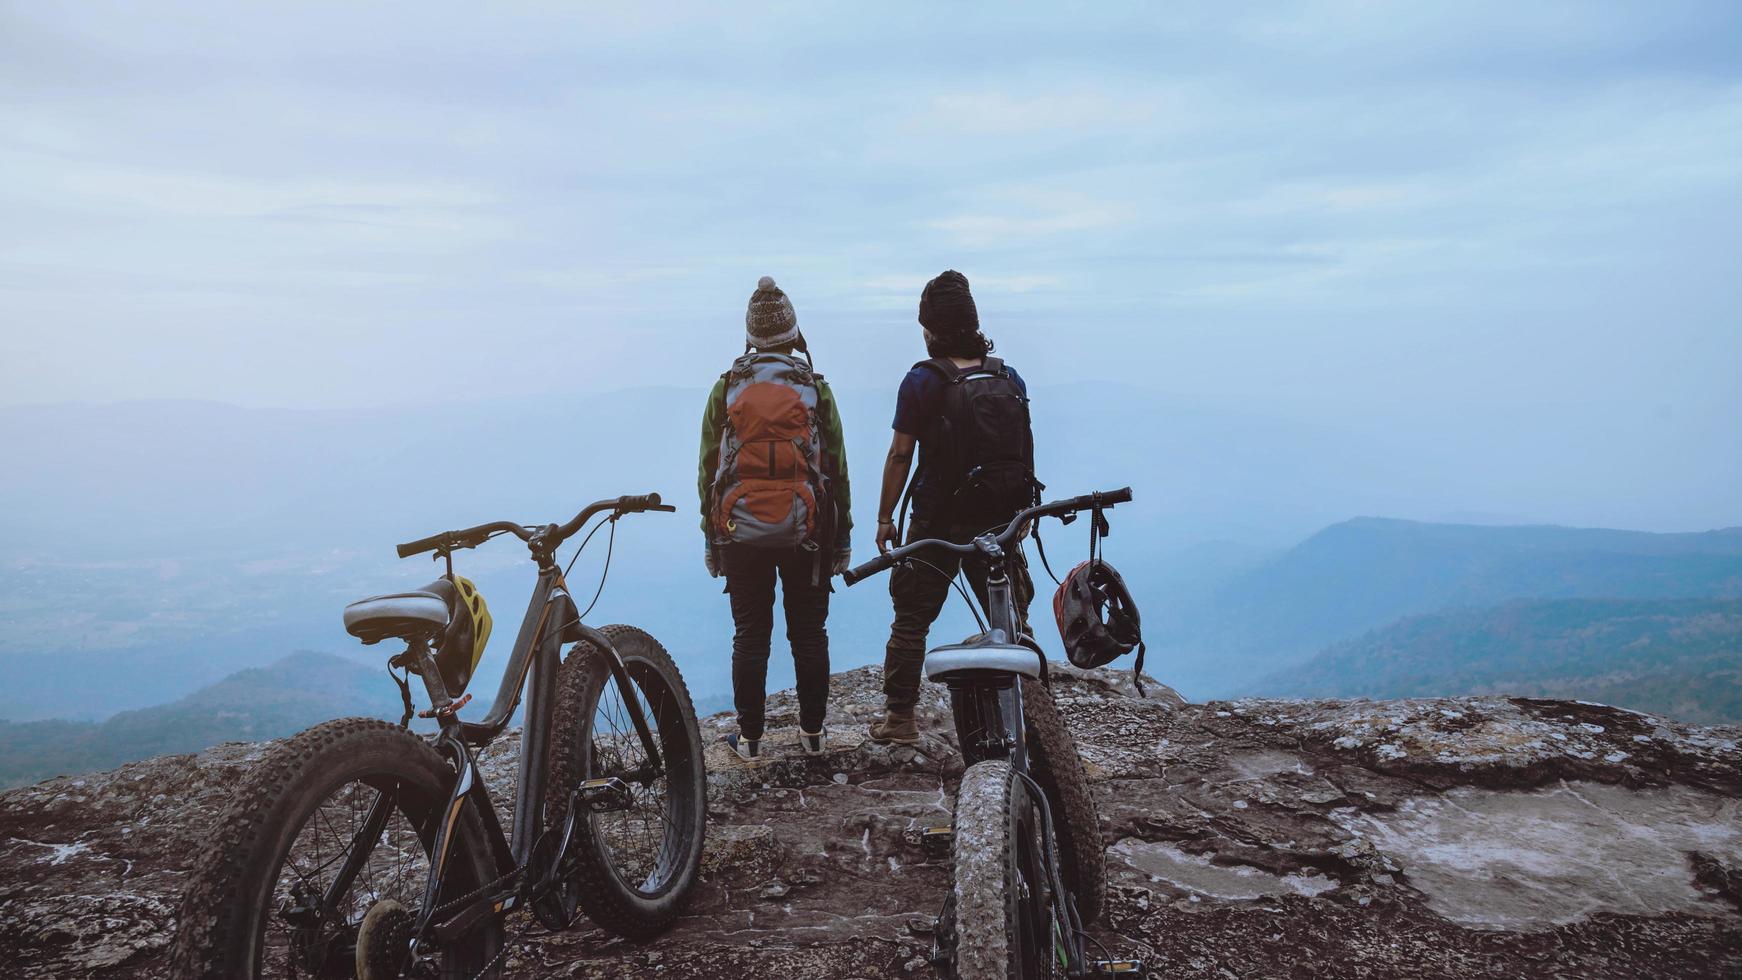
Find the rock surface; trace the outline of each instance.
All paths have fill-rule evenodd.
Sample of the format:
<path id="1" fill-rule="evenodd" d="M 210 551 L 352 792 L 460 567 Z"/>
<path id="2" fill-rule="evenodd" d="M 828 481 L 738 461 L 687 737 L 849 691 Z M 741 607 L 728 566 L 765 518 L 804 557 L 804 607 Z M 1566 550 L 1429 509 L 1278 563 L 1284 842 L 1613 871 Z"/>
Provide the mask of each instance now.
<path id="1" fill-rule="evenodd" d="M 1648 715 L 1583 703 L 1495 697 L 1384 702 L 1249 700 L 1190 705 L 1157 684 L 1138 701 L 1126 675 L 1055 666 L 1055 693 L 1096 784 L 1111 861 L 1109 912 L 1095 934 L 1113 950 L 1142 956 L 1166 977 L 1742 977 L 1742 731 L 1679 725 Z M 833 751 L 816 759 L 797 753 L 791 693 L 770 698 L 772 758 L 753 770 L 734 762 L 718 743 L 731 718 L 708 718 L 710 823 L 703 882 L 685 918 L 661 941 L 636 947 L 586 927 L 555 936 L 530 926 L 511 954 L 507 975 L 550 977 L 928 977 L 932 926 L 949 881 L 948 867 L 926 858 L 918 839 L 924 827 L 948 822 L 959 765 L 940 688 L 927 687 L 925 738 L 911 748 L 863 744 L 859 734 L 880 703 L 874 669 L 836 675 L 831 713 Z M 157 758 L 98 775 L 58 779 L 0 795 L 0 961 L 28 978 L 160 976 L 182 878 L 239 773 L 267 747 L 231 743 L 197 755 Z M 503 739 L 484 762 L 501 799 L 513 778 L 512 739 Z"/>

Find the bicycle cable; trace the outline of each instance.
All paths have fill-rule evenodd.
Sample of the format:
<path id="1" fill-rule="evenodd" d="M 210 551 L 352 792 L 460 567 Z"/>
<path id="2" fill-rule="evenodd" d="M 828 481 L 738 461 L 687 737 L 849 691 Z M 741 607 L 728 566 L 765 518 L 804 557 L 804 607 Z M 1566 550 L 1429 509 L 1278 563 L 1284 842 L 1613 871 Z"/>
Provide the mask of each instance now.
<path id="1" fill-rule="evenodd" d="M 611 532 L 608 538 L 608 549 L 605 564 L 594 596 L 585 611 L 579 612 L 574 619 L 561 625 L 558 630 L 564 630 L 579 623 L 593 609 L 601 594 L 607 578 L 614 546 L 615 524 L 617 515 L 609 515 L 602 518 L 591 527 L 567 565 L 564 569 L 562 578 L 565 590 L 568 574 L 597 531 L 607 523 L 611 524 Z"/>
<path id="2" fill-rule="evenodd" d="M 922 559 L 911 556 L 904 560 L 924 566 L 940 576 L 946 578 L 962 597 L 966 603 L 978 627 L 982 633 L 987 631 L 987 625 L 981 617 L 974 601 L 958 582 L 956 576 L 947 575 L 935 565 Z"/>
<path id="3" fill-rule="evenodd" d="M 568 564 L 564 569 L 563 575 L 566 579 L 573 566 L 583 552 L 598 529 L 611 518 L 602 516 L 583 539 Z"/>
<path id="4" fill-rule="evenodd" d="M 577 621 L 581 620 L 592 611 L 598 600 L 606 583 L 614 550 L 614 543 L 616 520 L 613 516 L 608 522 L 612 528 L 608 536 L 607 553 L 598 586 L 587 608 L 578 614 Z"/>

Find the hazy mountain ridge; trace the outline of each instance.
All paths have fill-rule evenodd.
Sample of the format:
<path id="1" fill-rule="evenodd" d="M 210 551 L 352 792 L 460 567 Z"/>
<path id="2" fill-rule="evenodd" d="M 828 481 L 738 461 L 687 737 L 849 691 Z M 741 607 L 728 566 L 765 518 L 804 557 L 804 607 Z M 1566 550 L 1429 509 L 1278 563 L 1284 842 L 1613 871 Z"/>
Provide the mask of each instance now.
<path id="1" fill-rule="evenodd" d="M 1271 675 L 1257 685 L 1267 692 L 1285 696 L 1382 698 L 1473 695 L 1497 693 L 1585 700 L 1662 714 L 1696 723 L 1717 724 L 1742 722 L 1742 599 L 1669 599 L 1651 600 L 1567 599 L 1559 600 L 1519 600 L 1491 607 L 1455 610 L 1411 617 L 1324 651 L 1302 665 Z"/>
<path id="2" fill-rule="evenodd" d="M 248 408 L 200 401 L 0 408 L 0 438 L 15 454 L 1 475 L 0 656 L 16 687 L 4 714 L 16 720 L 105 717 L 116 710 L 157 705 L 291 649 L 356 651 L 338 623 L 341 606 L 359 596 L 423 584 L 438 570 L 426 561 L 395 561 L 394 542 L 491 519 L 559 520 L 596 497 L 658 489 L 679 506 L 680 514 L 637 517 L 620 526 L 610 582 L 593 619 L 643 625 L 670 648 L 699 697 L 728 692 L 730 618 L 718 583 L 702 573 L 693 490 L 700 385 L 338 412 Z M 1195 699 L 1251 690 L 1259 677 L 1405 615 L 1532 596 L 1742 595 L 1742 531 L 1681 535 L 1523 526 L 1441 525 L 1367 518 L 1325 526 L 1343 514 L 1447 512 L 1470 505 L 1449 461 L 1435 457 L 1399 476 L 1396 434 L 1338 432 L 1261 414 L 1188 406 L 1128 385 L 1034 385 L 1039 471 L 1053 494 L 1132 484 L 1138 499 L 1116 511 L 1106 553 L 1124 572 L 1143 610 L 1156 671 Z M 870 554 L 870 504 L 888 431 L 889 390 L 845 384 L 835 375 L 859 499 L 856 555 Z M 830 625 L 836 669 L 880 661 L 890 613 L 881 582 L 835 591 Z M 514 542 L 495 542 L 458 559 L 505 621 L 514 621 L 531 585 L 531 566 Z M 1083 556 L 1085 525 L 1044 528 L 1050 557 L 1059 571 Z M 952 599 L 934 635 L 959 636 L 971 630 L 967 613 Z M 1038 638 L 1057 656 L 1056 633 L 1044 623 L 1050 583 L 1034 562 L 1041 587 Z M 570 577 L 579 589 L 596 576 L 603 537 Z M 1108 427 L 1109 397 L 1128 415 L 1154 424 Z M 488 650 L 479 672 L 493 677 L 508 649 L 505 641 Z M 790 683 L 790 665 L 777 650 L 769 683 Z"/>
<path id="3" fill-rule="evenodd" d="M 386 674 L 329 654 L 302 652 L 286 656 L 266 667 L 244 669 L 171 703 L 120 713 L 100 723 L 55 720 L 20 723 L 0 722 L 0 786 L 18 785 L 57 775 L 83 773 L 157 755 L 199 751 L 225 741 L 256 741 L 285 736 L 330 718 L 355 715 L 398 719 L 402 710 L 398 692 Z"/>
<path id="4" fill-rule="evenodd" d="M 1742 528 L 1672 534 L 1549 526 L 1493 526 L 1436 524 L 1380 518 L 1358 518 L 1325 528 L 1275 560 L 1235 577 L 1199 607 L 1185 609 L 1173 629 L 1151 641 L 1187 659 L 1184 669 L 1201 671 L 1210 690 L 1264 691 L 1257 679 L 1307 658 L 1328 645 L 1351 639 L 1405 617 L 1456 608 L 1491 605 L 1515 599 L 1742 597 Z"/>

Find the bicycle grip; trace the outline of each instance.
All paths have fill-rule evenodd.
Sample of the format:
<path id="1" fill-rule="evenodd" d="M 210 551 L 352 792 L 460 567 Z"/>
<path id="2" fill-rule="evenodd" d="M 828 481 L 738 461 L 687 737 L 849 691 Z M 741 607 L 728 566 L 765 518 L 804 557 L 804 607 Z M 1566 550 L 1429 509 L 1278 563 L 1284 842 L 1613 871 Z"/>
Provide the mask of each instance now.
<path id="1" fill-rule="evenodd" d="M 1104 491 L 1082 495 L 1072 499 L 1071 504 L 1075 510 L 1085 510 L 1096 506 L 1097 498 L 1101 506 L 1108 507 L 1121 503 L 1129 502 L 1132 498 L 1132 492 L 1130 486 L 1116 490 Z"/>
<path id="2" fill-rule="evenodd" d="M 660 493 L 655 492 L 643 495 L 626 495 L 619 498 L 618 503 L 618 509 L 626 513 L 658 509 L 663 509 Z"/>
<path id="3" fill-rule="evenodd" d="M 842 576 L 844 583 L 849 587 L 866 578 L 879 573 L 894 565 L 895 561 L 890 554 L 881 554 L 855 568 L 845 571 Z"/>
<path id="4" fill-rule="evenodd" d="M 442 544 L 449 535 L 445 532 L 414 541 L 397 545 L 396 550 L 398 557 L 402 559 L 433 550 Z"/>

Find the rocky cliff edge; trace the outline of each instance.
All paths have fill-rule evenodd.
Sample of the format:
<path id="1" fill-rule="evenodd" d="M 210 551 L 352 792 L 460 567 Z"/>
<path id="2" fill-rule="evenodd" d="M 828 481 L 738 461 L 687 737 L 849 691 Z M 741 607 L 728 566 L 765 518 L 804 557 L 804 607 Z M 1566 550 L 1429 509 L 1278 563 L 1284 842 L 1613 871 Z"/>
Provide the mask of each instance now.
<path id="1" fill-rule="evenodd" d="M 1169 977 L 1742 977 L 1742 730 L 1695 727 L 1592 703 L 1496 697 L 1371 702 L 1247 700 L 1190 705 L 1160 684 L 1139 700 L 1126 674 L 1053 666 L 1055 694 L 1096 786 L 1110 860 L 1109 911 L 1094 933 L 1112 950 L 1140 955 Z M 530 926 L 509 959 L 510 977 L 932 977 L 925 955 L 950 871 L 921 850 L 919 831 L 947 821 L 960 766 L 941 688 L 929 685 L 923 709 L 930 730 L 916 747 L 863 743 L 863 727 L 880 704 L 877 670 L 861 669 L 834 676 L 830 721 L 832 752 L 816 759 L 797 753 L 792 693 L 770 697 L 770 761 L 745 769 L 718 744 L 731 716 L 705 719 L 711 801 L 704 879 L 687 914 L 664 939 L 637 947 L 585 926 L 556 936 Z M 186 871 L 240 774 L 270 743 L 147 760 L 105 773 L 53 780 L 0 795 L 0 961 L 28 977 L 158 977 Z M 499 799 L 511 796 L 513 740 L 504 738 L 483 760 Z"/>

